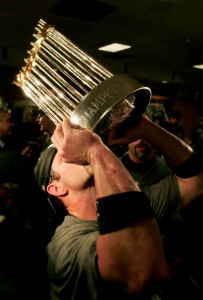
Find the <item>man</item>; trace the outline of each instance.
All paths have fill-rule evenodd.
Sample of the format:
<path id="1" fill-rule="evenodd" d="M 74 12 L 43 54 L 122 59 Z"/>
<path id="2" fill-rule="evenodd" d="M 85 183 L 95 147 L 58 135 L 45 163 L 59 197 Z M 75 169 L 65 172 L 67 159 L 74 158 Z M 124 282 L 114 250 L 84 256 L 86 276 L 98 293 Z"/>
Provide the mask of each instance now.
<path id="1" fill-rule="evenodd" d="M 188 296 L 189 292 L 194 294 L 199 292 L 198 283 L 191 283 L 190 279 L 200 282 L 202 261 L 199 254 L 201 250 L 197 252 L 193 246 L 196 242 L 198 248 L 202 249 L 198 244 L 199 238 L 194 242 L 194 233 L 198 236 L 199 228 L 199 221 L 196 229 L 193 223 L 197 224 L 198 216 L 198 207 L 201 207 L 198 200 L 203 197 L 202 188 L 202 161 L 193 152 L 192 148 L 179 138 L 158 126 L 146 118 L 142 118 L 139 124 L 130 129 L 125 130 L 125 136 L 119 136 L 121 124 L 116 129 L 112 131 L 108 143 L 113 151 L 115 148 L 117 154 L 121 155 L 122 145 L 129 145 L 129 150 L 122 158 L 123 162 L 135 179 L 139 181 L 139 185 L 141 189 L 148 197 L 163 236 L 167 256 L 167 260 L 171 265 L 176 267 L 173 271 L 178 272 L 178 277 L 176 273 L 175 290 L 172 286 L 172 296 L 166 299 L 179 298 L 181 292 L 181 297 Z M 161 154 L 171 170 L 169 173 L 165 167 L 163 172 L 162 166 L 150 166 L 153 156 L 149 149 L 149 145 L 154 148 Z M 189 225 L 188 220 L 192 220 L 190 215 L 191 210 L 194 219 Z M 191 228 L 194 228 L 193 239 L 191 239 Z M 187 153 L 191 155 L 190 159 L 185 159 Z M 196 209 L 196 218 L 194 218 L 194 206 Z M 133 137 L 137 142 L 131 142 Z M 137 148 L 140 144 L 142 148 Z M 202 295 L 201 291 L 201 297 L 195 299 L 201 299 Z M 194 265 L 190 264 L 195 261 Z M 182 265 L 180 269 L 180 261 Z"/>
<path id="2" fill-rule="evenodd" d="M 123 145 L 127 145 L 133 142 L 133 141 L 142 139 L 146 141 L 163 156 L 164 160 L 170 168 L 172 172 L 160 182 L 155 183 L 149 187 L 145 186 L 144 192 L 148 197 L 155 213 L 155 216 L 160 220 L 164 220 L 168 213 L 170 216 L 174 211 L 178 207 L 182 209 L 186 207 L 193 202 L 193 200 L 201 195 L 203 191 L 202 180 L 203 174 L 199 172 L 198 176 L 194 177 L 192 171 L 185 174 L 179 174 L 174 166 L 178 165 L 189 157 L 192 156 L 196 157 L 191 147 L 179 138 L 169 132 L 146 117 L 142 117 L 139 123 L 129 128 L 127 123 L 125 122 L 116 126 L 110 133 L 108 141 L 108 146 L 114 151 L 120 155 L 121 152 L 116 149 Z M 195 167 L 199 164 L 195 164 L 190 166 L 191 170 Z M 202 163 L 200 160 L 199 166 L 201 172 Z M 125 134 L 123 134 L 124 130 L 123 129 L 125 125 Z M 121 137 L 119 132 L 123 132 Z"/>
<path id="3" fill-rule="evenodd" d="M 12 134 L 12 129 L 14 125 L 11 118 L 11 115 L 8 109 L 0 108 L 0 152 L 7 151 L 5 150 L 9 150 L 12 148 L 12 144 L 10 144 L 10 140 L 8 139 Z"/>
<path id="4" fill-rule="evenodd" d="M 182 113 L 178 110 L 173 110 L 169 113 L 168 122 L 162 123 L 163 128 L 164 128 L 175 135 L 184 140 L 187 141 L 186 138 L 183 126 L 181 123 Z"/>
<path id="5" fill-rule="evenodd" d="M 151 185 L 156 183 L 171 173 L 171 170 L 165 162 L 163 158 L 158 155 L 156 150 L 146 141 L 143 139 L 139 139 L 128 144 L 128 149 L 120 158 L 131 174 L 135 180 L 139 182 L 140 186 Z"/>
<path id="6" fill-rule="evenodd" d="M 127 151 L 123 148 L 124 153 L 122 154 L 120 149 L 120 158 L 123 163 L 129 172 L 132 176 L 138 183 L 140 188 L 149 198 L 151 206 L 156 213 L 156 217 L 161 229 L 165 230 L 164 227 L 168 226 L 168 222 L 172 215 L 175 211 L 177 207 L 171 205 L 171 212 L 169 215 L 169 205 L 168 208 L 168 216 L 166 219 L 166 214 L 162 211 L 161 207 L 161 203 L 165 203 L 165 201 L 160 201 L 160 199 L 167 198 L 171 204 L 174 203 L 174 194 L 168 194 L 165 186 L 165 182 L 172 181 L 172 185 L 178 190 L 178 186 L 176 181 L 176 177 L 172 176 L 172 171 L 161 156 L 157 154 L 157 152 L 154 147 L 144 139 L 137 139 L 127 145 Z M 176 204 L 180 201 L 180 197 L 179 193 L 176 193 L 177 200 Z"/>
<path id="7" fill-rule="evenodd" d="M 43 142 L 41 150 L 41 152 L 45 150 L 52 142 L 51 141 L 51 137 L 56 127 L 55 123 L 43 112 L 41 111 L 40 110 L 37 120 L 40 126 L 40 130 L 43 134 Z"/>
<path id="8" fill-rule="evenodd" d="M 155 212 L 155 215 L 164 238 L 165 244 L 167 239 L 167 248 L 169 248 L 169 241 L 171 250 L 170 255 L 173 253 L 173 260 L 177 259 L 176 255 L 180 255 L 177 247 L 178 237 L 177 233 L 179 234 L 178 228 L 183 228 L 183 221 L 177 204 L 180 202 L 180 195 L 176 176 L 174 175 L 162 156 L 158 155 L 156 150 L 144 139 L 138 139 L 128 144 L 123 150 L 124 154 L 121 155 L 122 146 L 120 149 L 120 158 L 124 165 L 132 176 L 138 183 L 140 188 L 149 198 L 152 207 Z M 165 206 L 167 203 L 167 214 L 165 211 Z M 166 238 L 170 236 L 170 240 Z M 174 230 L 176 234 L 172 231 Z"/>
<path id="9" fill-rule="evenodd" d="M 141 299 L 151 295 L 164 283 L 168 281 L 170 274 L 163 250 L 161 236 L 148 201 L 119 159 L 103 144 L 99 136 L 89 130 L 74 126 L 66 119 L 56 127 L 52 140 L 57 150 L 53 147 L 49 147 L 41 156 L 35 169 L 36 177 L 40 187 L 47 193 L 61 201 L 67 213 L 61 225 L 57 227 L 56 231 L 47 247 L 48 261 L 48 272 L 51 289 L 51 299 L 106 299 Z"/>

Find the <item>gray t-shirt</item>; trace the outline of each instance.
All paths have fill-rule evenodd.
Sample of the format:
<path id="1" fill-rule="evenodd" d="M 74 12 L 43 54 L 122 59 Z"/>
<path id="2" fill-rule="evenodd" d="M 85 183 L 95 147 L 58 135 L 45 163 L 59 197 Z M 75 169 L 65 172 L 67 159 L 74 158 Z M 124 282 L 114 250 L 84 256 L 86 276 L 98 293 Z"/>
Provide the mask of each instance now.
<path id="1" fill-rule="evenodd" d="M 145 195 L 149 198 L 150 202 L 150 204 L 155 214 L 155 217 L 160 226 L 160 227 L 163 231 L 169 224 L 171 220 L 179 214 L 180 193 L 176 177 L 172 173 L 160 180 L 156 183 L 152 185 L 143 185 L 141 188 Z"/>
<path id="2" fill-rule="evenodd" d="M 152 208 L 155 214 L 155 217 L 162 230 L 168 226 L 170 220 L 179 213 L 180 193 L 176 176 L 172 172 L 168 166 L 163 158 L 156 155 L 154 156 L 154 160 L 144 165 L 137 164 L 133 162 L 129 159 L 127 151 L 123 156 L 120 157 L 121 160 L 126 167 L 129 172 L 132 176 L 139 184 L 140 188 L 149 199 Z"/>
<path id="3" fill-rule="evenodd" d="M 62 224 L 57 229 L 52 239 L 47 247 L 48 261 L 48 271 L 51 287 L 51 299 L 69 300 L 70 299 L 74 300 L 89 299 L 98 299 L 97 291 L 98 279 L 96 249 L 96 241 L 99 233 L 98 230 L 98 221 L 92 221 L 82 220 L 72 216 L 66 216 Z"/>
<path id="4" fill-rule="evenodd" d="M 99 234 L 97 221 L 93 221 L 81 220 L 72 216 L 66 216 L 62 224 L 56 230 L 54 235 L 47 248 L 48 260 L 48 272 L 51 288 L 51 299 L 54 300 L 98 300 L 118 299 L 116 300 L 136 299 L 134 298 L 127 298 L 116 289 L 112 290 L 100 279 L 97 267 L 96 241 Z M 168 225 L 178 207 L 180 196 L 179 190 L 176 178 L 171 172 L 164 172 L 164 176 L 156 179 L 154 184 L 148 185 L 145 183 L 140 187 L 148 197 L 160 227 Z M 154 166 L 152 170 L 154 171 Z"/>
<path id="5" fill-rule="evenodd" d="M 99 233 L 97 221 L 90 221 L 82 220 L 72 216 L 66 216 L 62 224 L 57 229 L 52 239 L 47 247 L 48 261 L 48 273 L 51 291 L 51 299 L 54 300 L 114 300 L 141 300 L 139 299 L 151 300 L 151 295 L 147 295 L 143 298 L 136 296 L 130 296 L 122 293 L 117 287 L 112 284 L 109 285 L 102 280 L 97 269 L 96 241 Z"/>

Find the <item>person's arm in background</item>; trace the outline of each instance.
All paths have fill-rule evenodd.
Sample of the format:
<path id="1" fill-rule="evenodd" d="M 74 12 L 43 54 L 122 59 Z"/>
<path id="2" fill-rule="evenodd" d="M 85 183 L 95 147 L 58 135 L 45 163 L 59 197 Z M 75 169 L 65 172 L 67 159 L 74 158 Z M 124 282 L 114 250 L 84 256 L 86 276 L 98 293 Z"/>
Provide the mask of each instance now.
<path id="1" fill-rule="evenodd" d="M 194 156 L 192 148 L 185 142 L 153 122 L 148 118 L 143 116 L 138 123 L 137 123 L 128 130 L 125 131 L 125 135 L 122 136 L 118 136 L 119 131 L 119 127 L 124 126 L 120 123 L 115 129 L 111 131 L 108 142 L 108 146 L 110 147 L 121 144 L 127 144 L 135 140 L 135 139 L 142 138 L 149 142 L 153 146 L 162 154 L 164 158 L 167 163 L 172 169 L 177 177 L 179 187 L 181 196 L 181 203 L 182 207 L 185 207 L 192 202 L 192 201 L 203 193 L 203 170 L 202 163 L 199 159 L 191 158 Z M 191 160 L 190 162 L 187 160 Z"/>
<path id="2" fill-rule="evenodd" d="M 99 136 L 87 129 L 75 128 L 74 128 L 67 119 L 58 125 L 52 137 L 52 140 L 65 162 L 80 163 L 89 163 L 92 167 L 95 185 L 97 202 L 98 207 L 97 210 L 100 233 L 97 240 L 96 245 L 98 261 L 98 270 L 103 280 L 116 284 L 117 287 L 128 293 L 137 293 L 155 288 L 169 280 L 170 276 L 170 272 L 165 258 L 160 231 L 151 211 L 148 200 L 140 191 L 137 185 L 118 158 L 102 142 Z"/>

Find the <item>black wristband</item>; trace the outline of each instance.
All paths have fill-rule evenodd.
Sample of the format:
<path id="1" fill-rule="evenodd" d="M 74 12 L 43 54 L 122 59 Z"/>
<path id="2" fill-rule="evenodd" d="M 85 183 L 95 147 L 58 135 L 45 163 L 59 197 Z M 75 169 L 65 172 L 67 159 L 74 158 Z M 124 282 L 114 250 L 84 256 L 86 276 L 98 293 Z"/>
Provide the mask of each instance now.
<path id="1" fill-rule="evenodd" d="M 99 225 L 99 230 L 100 234 L 104 234 L 120 230 L 120 229 L 128 227 L 142 220 L 154 217 L 154 214 L 150 206 L 150 203 L 147 197 L 141 192 L 137 192 L 131 191 L 132 192 L 127 192 L 113 195 L 97 199 L 97 213 Z"/>
<path id="2" fill-rule="evenodd" d="M 203 169 L 203 162 L 201 158 L 194 152 L 193 153 L 187 160 L 180 164 L 175 166 L 170 166 L 170 167 L 174 174 L 181 178 L 189 178 L 199 174 Z"/>

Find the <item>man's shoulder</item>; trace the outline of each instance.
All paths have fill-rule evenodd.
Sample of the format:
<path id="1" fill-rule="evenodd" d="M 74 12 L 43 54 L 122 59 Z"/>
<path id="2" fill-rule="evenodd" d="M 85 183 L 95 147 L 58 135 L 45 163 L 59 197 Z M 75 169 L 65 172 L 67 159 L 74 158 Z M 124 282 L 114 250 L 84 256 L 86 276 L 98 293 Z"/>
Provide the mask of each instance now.
<path id="1" fill-rule="evenodd" d="M 77 246 L 84 244 L 84 240 L 92 239 L 92 241 L 96 240 L 96 239 L 98 235 L 98 223 L 97 221 L 83 220 L 80 219 L 69 215 L 66 215 L 62 223 L 57 227 L 53 236 L 51 240 L 48 245 L 48 249 L 54 249 L 57 251 L 58 247 L 62 249 L 64 246 L 67 250 L 67 247 L 72 247 L 77 244 Z"/>
<path id="2" fill-rule="evenodd" d="M 76 263 L 76 258 L 80 257 L 79 262 L 77 259 L 77 264 L 83 265 L 88 259 L 94 261 L 96 254 L 96 241 L 99 233 L 98 230 L 98 225 L 97 221 L 90 221 L 82 220 L 72 216 L 66 216 L 61 224 L 57 228 L 52 238 L 47 246 L 47 253 L 48 257 L 49 267 L 54 266 L 60 270 L 64 269 L 64 266 L 71 266 L 74 260 Z M 90 257 L 90 252 L 92 254 Z"/>

